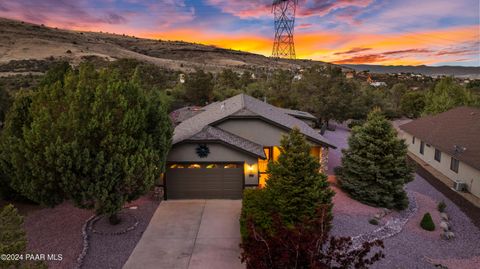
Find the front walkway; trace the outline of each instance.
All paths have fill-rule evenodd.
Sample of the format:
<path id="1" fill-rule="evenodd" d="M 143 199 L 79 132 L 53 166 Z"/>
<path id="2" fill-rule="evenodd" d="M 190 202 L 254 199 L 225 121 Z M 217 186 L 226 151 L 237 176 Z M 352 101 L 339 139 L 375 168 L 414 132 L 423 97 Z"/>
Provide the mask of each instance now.
<path id="1" fill-rule="evenodd" d="M 147 229 L 123 268 L 128 269 L 162 269 L 200 269 L 204 268 L 213 269 L 242 269 L 246 267 L 240 263 L 240 241 L 239 218 L 241 207 L 241 201 L 237 200 L 170 200 L 161 203 L 155 213 Z"/>

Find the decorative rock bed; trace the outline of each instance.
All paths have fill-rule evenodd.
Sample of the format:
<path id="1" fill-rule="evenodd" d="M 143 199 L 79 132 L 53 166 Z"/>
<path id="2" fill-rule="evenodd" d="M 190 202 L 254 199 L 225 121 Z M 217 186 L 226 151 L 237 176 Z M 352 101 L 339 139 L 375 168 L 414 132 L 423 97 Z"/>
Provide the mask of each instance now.
<path id="1" fill-rule="evenodd" d="M 386 224 L 379 228 L 369 233 L 365 233 L 357 236 L 351 237 L 353 242 L 352 247 L 354 249 L 359 249 L 364 242 L 372 242 L 376 240 L 382 240 L 393 236 L 401 232 L 405 225 L 409 220 L 416 212 L 418 208 L 415 197 L 411 192 L 407 192 L 409 199 L 409 204 L 408 208 L 404 210 L 399 213 L 399 217 L 389 220 Z"/>
<path id="2" fill-rule="evenodd" d="M 121 235 L 133 230 L 138 226 L 139 222 L 137 218 L 133 215 L 127 212 L 119 212 L 119 217 L 123 220 L 121 224 L 113 226 L 108 223 L 108 218 L 105 216 L 98 216 L 94 215 L 89 218 L 85 223 L 82 228 L 83 248 L 77 259 L 75 269 L 82 269 L 84 259 L 87 254 L 89 246 L 89 236 L 88 232 L 90 231 L 96 234 L 104 235 L 108 236 Z M 111 231 L 113 227 L 116 231 Z"/>

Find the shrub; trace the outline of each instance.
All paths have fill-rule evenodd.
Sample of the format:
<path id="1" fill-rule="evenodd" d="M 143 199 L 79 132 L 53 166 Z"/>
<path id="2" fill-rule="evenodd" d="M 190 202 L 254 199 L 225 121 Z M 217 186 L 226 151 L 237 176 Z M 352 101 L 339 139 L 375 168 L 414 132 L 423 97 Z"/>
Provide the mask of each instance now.
<path id="1" fill-rule="evenodd" d="M 23 218 L 19 215 L 17 209 L 11 204 L 6 206 L 0 210 L 0 254 L 15 253 L 23 253 L 25 250 L 27 241 L 25 232 L 22 227 L 23 227 Z M 9 266 L 17 266 L 19 262 L 15 261 L 5 261 L 1 260 L 0 268 L 9 268 Z"/>
<path id="2" fill-rule="evenodd" d="M 439 202 L 437 207 L 439 212 L 444 212 L 447 206 L 445 202 L 444 201 L 440 201 L 442 202 Z"/>
<path id="3" fill-rule="evenodd" d="M 369 223 L 373 225 L 378 225 L 379 223 L 379 221 L 377 219 L 373 218 L 369 220 Z"/>
<path id="4" fill-rule="evenodd" d="M 328 205 L 319 205 L 317 212 L 317 218 L 309 220 L 305 219 L 301 222 L 297 222 L 293 227 L 286 225 L 281 221 L 281 217 L 277 214 L 272 215 L 272 227 L 275 232 L 262 231 L 261 229 L 256 229 L 254 222 L 250 219 L 247 224 L 247 228 L 250 234 L 256 235 L 243 240 L 241 245 L 243 252 L 241 255 L 242 262 L 246 263 L 248 269 L 260 269 L 307 268 L 313 269 L 336 268 L 365 268 L 384 257 L 382 250 L 378 251 L 374 254 L 369 253 L 374 247 L 383 248 L 383 242 L 379 240 L 372 242 L 366 242 L 356 250 L 351 248 L 352 244 L 352 239 L 348 237 L 337 238 L 328 236 L 328 228 L 330 220 L 324 218 L 328 218 L 330 209 Z"/>
<path id="5" fill-rule="evenodd" d="M 434 231 L 435 229 L 435 225 L 431 216 L 430 213 L 426 213 L 423 217 L 421 221 L 420 226 L 425 230 L 430 231 Z"/>
<path id="6" fill-rule="evenodd" d="M 401 209 L 405 209 L 408 205 L 408 198 L 404 189 L 404 185 L 413 180 L 413 168 L 407 162 L 407 147 L 404 141 L 399 139 L 395 130 L 390 122 L 385 118 L 380 110 L 374 110 L 368 116 L 367 122 L 361 126 L 354 127 L 351 135 L 348 140 L 349 148 L 343 151 L 342 163 L 340 168 L 336 170 L 340 187 L 348 193 L 353 198 L 364 203 L 380 207 Z"/>

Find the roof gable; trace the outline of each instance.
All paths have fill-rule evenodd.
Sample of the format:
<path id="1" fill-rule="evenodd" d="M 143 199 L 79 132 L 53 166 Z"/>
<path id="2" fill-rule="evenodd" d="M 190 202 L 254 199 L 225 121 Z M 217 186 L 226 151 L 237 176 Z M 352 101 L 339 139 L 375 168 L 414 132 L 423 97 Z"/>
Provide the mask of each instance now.
<path id="1" fill-rule="evenodd" d="M 186 120 L 181 123 L 175 128 L 173 140 L 173 144 L 180 142 L 189 138 L 200 132 L 206 126 L 224 119 L 235 116 L 240 117 L 244 116 L 249 117 L 255 116 L 263 118 L 285 128 L 291 129 L 295 127 L 299 128 L 301 132 L 313 141 L 324 144 L 331 147 L 336 147 L 324 137 L 314 130 L 303 121 L 287 114 L 284 110 L 244 94 L 240 94 L 220 102 L 213 103 L 203 108 L 205 111 Z"/>

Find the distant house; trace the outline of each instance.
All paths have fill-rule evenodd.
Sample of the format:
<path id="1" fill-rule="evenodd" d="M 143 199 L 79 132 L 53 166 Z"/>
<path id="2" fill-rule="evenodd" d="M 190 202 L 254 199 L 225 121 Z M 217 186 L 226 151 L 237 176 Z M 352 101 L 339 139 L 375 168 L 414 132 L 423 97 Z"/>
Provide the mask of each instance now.
<path id="1" fill-rule="evenodd" d="M 376 82 L 371 82 L 370 85 L 374 87 L 385 87 L 388 85 L 384 82 L 380 82 L 374 81 Z"/>
<path id="2" fill-rule="evenodd" d="M 407 144 L 410 152 L 428 164 L 433 168 L 453 181 L 464 183 L 467 190 L 475 196 L 480 198 L 480 109 L 465 107 L 459 107 L 437 115 L 424 117 L 400 126 Z"/>
<path id="3" fill-rule="evenodd" d="M 195 107 L 178 110 L 170 115 L 177 124 L 174 131 L 172 147 L 167 157 L 166 175 L 162 179 L 162 183 L 165 188 L 165 194 L 167 199 L 241 199 L 244 188 L 260 187 L 264 186 L 268 178 L 267 165 L 269 161 L 276 160 L 280 154 L 280 141 L 283 135 L 288 133 L 293 128 L 298 128 L 312 147 L 311 154 L 317 158 L 323 170 L 327 168 L 329 148 L 336 148 L 328 140 L 299 118 L 312 118 L 313 116 L 304 112 L 279 108 L 247 95 L 241 94 L 223 101 L 210 104 L 202 108 Z"/>
<path id="4" fill-rule="evenodd" d="M 353 79 L 355 77 L 355 73 L 352 71 L 348 72 L 346 72 L 345 75 L 346 79 Z"/>

